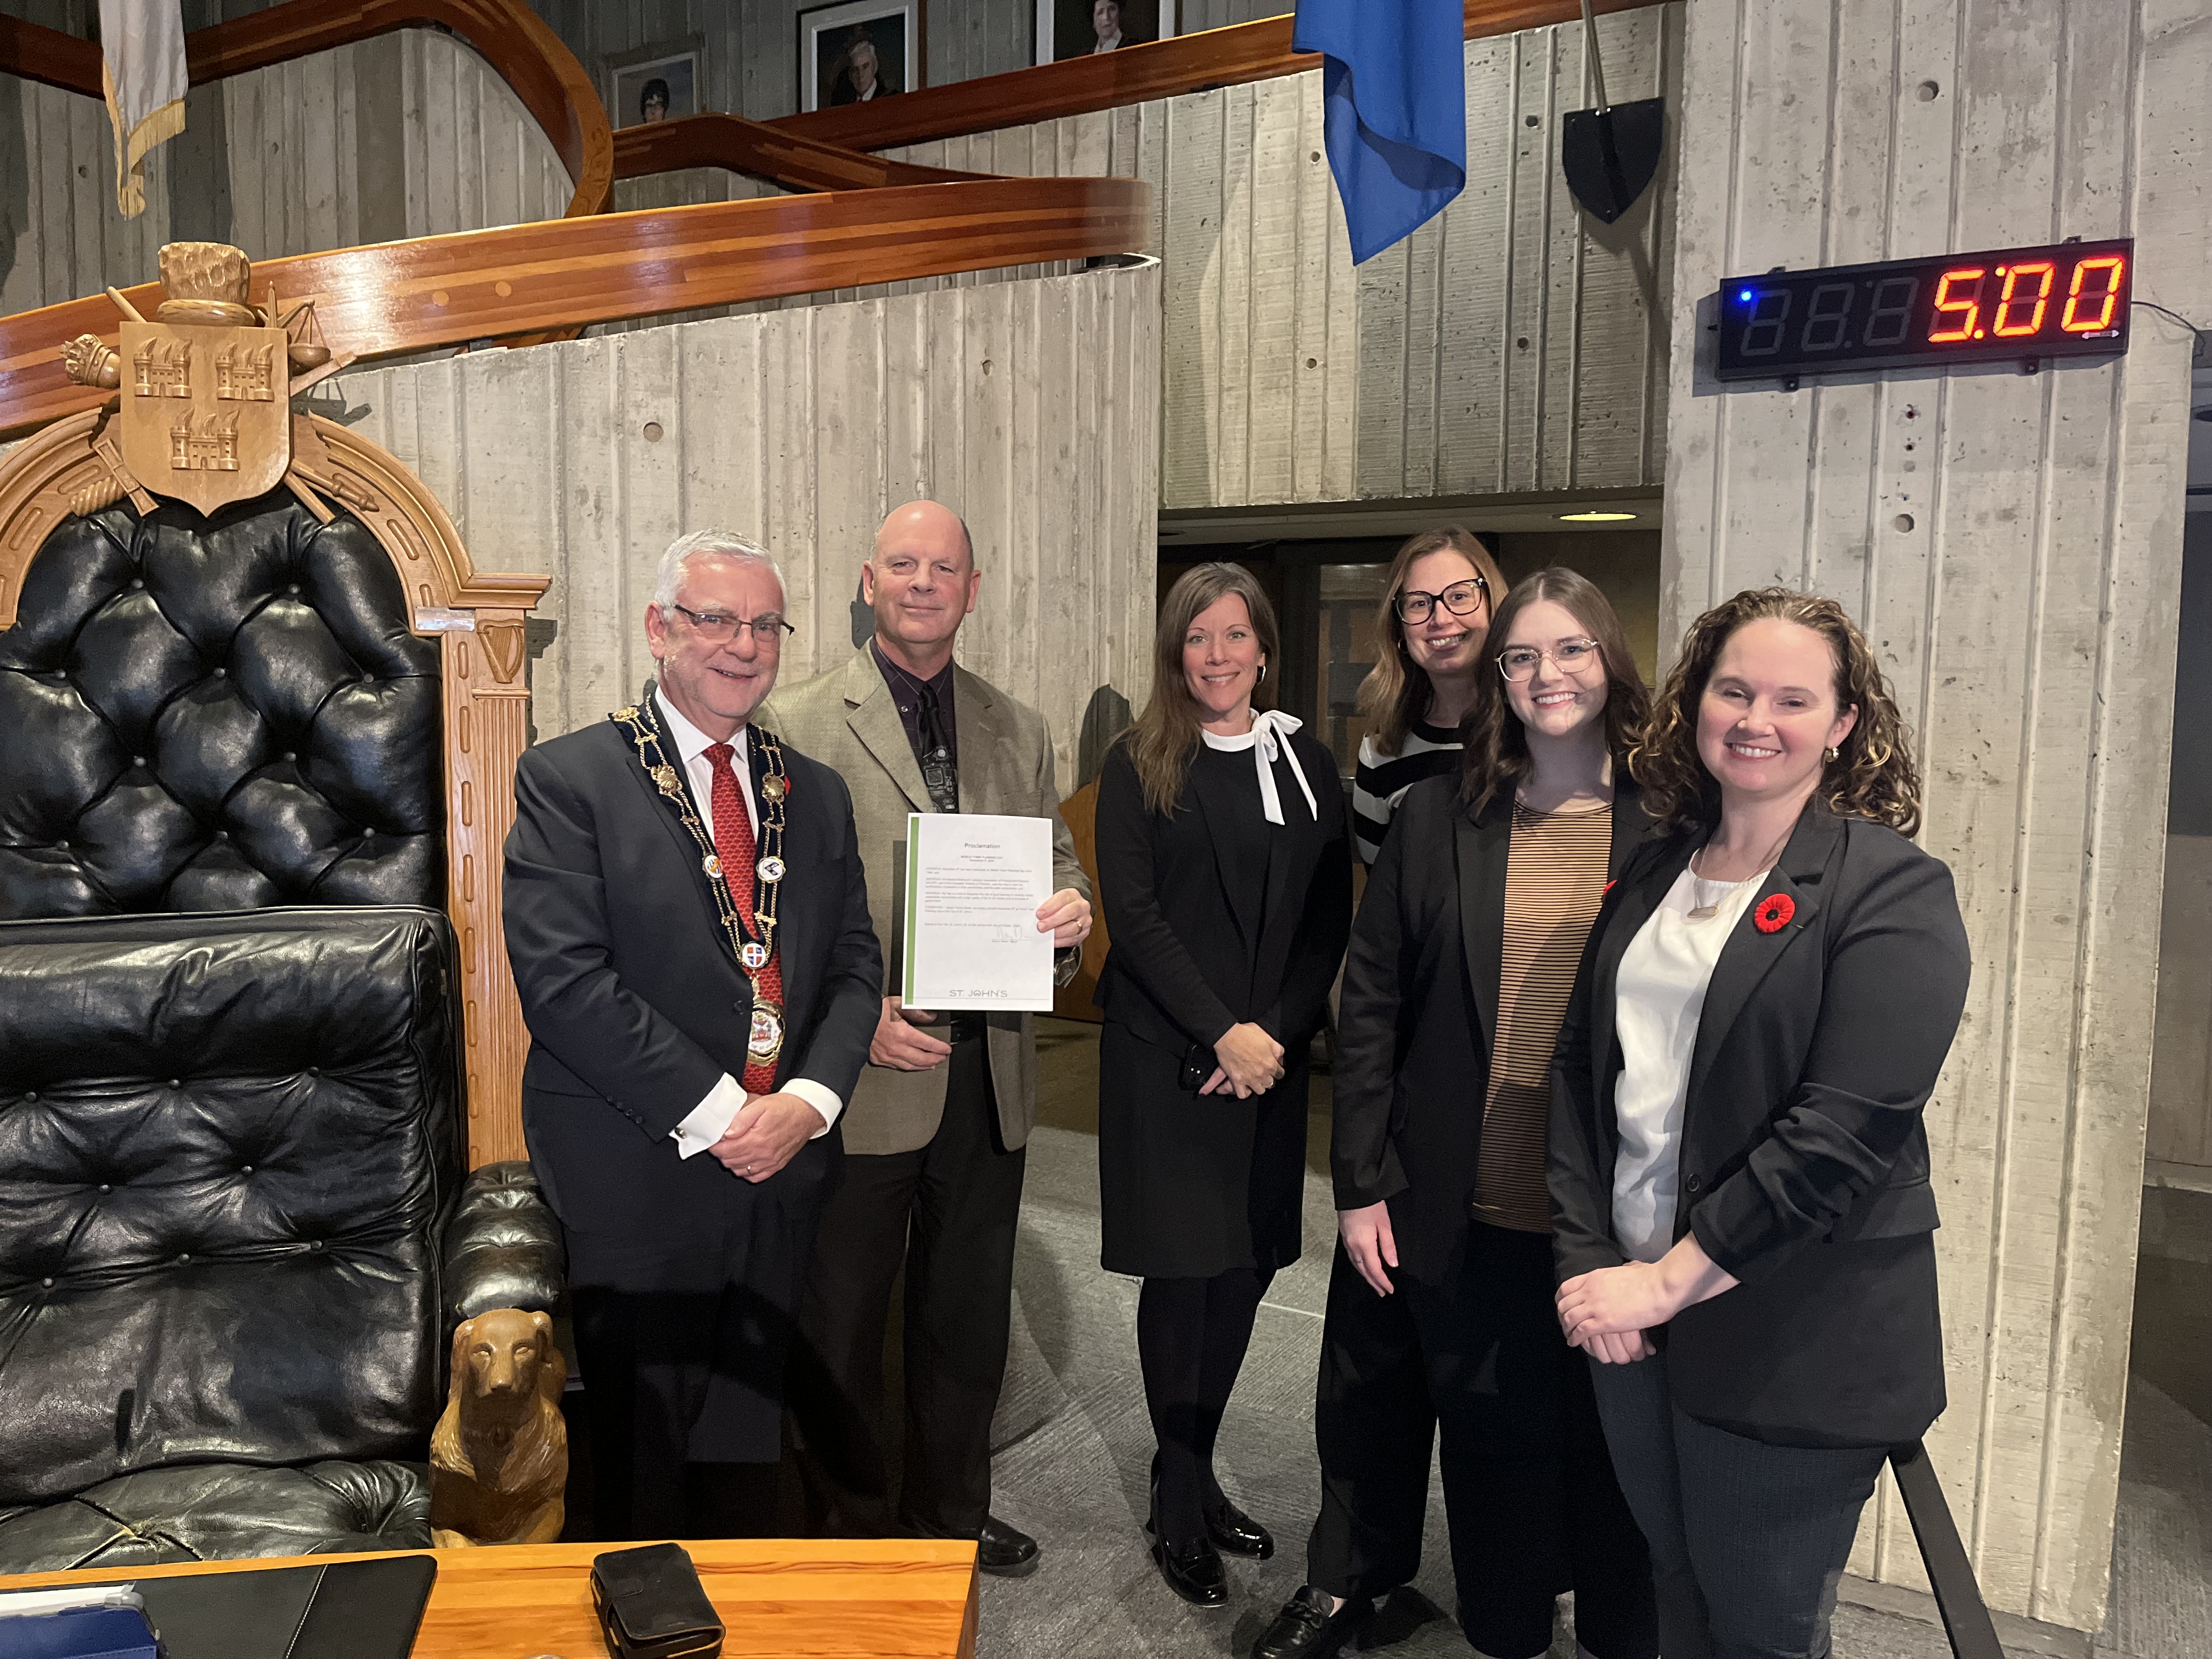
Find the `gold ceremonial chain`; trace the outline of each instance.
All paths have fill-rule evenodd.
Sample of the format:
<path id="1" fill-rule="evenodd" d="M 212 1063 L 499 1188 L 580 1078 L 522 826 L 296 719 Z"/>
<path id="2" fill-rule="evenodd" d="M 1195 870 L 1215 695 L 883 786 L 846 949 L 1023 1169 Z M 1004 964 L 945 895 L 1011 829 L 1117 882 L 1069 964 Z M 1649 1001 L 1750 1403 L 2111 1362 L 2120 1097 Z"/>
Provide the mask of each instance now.
<path id="1" fill-rule="evenodd" d="M 640 704 L 617 710 L 608 718 L 628 732 L 648 778 L 673 808 L 702 851 L 702 868 L 708 878 L 732 949 L 754 993 L 755 1039 L 747 1045 L 751 1058 L 771 1065 L 779 1055 L 784 1034 L 782 1006 L 763 994 L 760 977 L 774 957 L 784 866 L 782 857 L 788 781 L 780 742 L 772 732 L 752 726 L 752 740 L 760 745 L 766 769 L 760 784 L 761 830 L 756 847 L 754 932 L 750 934 L 726 880 L 713 836 L 699 817 L 689 787 L 678 769 L 670 763 L 651 706 L 652 687 Z M 763 1031 L 763 1014 L 769 1029 Z"/>

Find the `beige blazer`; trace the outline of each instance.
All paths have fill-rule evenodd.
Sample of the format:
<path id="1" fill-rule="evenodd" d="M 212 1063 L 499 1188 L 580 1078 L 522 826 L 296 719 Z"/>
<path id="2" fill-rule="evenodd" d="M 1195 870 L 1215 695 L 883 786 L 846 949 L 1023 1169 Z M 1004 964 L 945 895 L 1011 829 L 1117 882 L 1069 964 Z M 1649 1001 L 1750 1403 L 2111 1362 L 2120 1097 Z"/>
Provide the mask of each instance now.
<path id="1" fill-rule="evenodd" d="M 893 698 L 869 649 L 864 647 L 846 664 L 787 690 L 779 689 L 757 717 L 803 753 L 838 770 L 850 787 L 873 926 L 889 963 L 894 953 L 893 880 L 910 812 L 934 811 Z M 1056 886 L 1091 894 L 1067 827 L 1059 816 L 1053 751 L 1045 721 L 1039 713 L 956 665 L 954 701 L 960 799 L 967 811 L 1048 817 L 1054 825 Z M 846 1150 L 865 1156 L 918 1150 L 932 1139 L 942 1117 L 949 1067 L 912 1073 L 866 1066 L 842 1118 Z M 987 1014 L 989 1062 L 1003 1139 L 1008 1149 L 1024 1146 L 1036 1117 L 1035 1018 L 1027 1012 Z M 1079 950 L 1060 951 L 1056 966 L 1063 982 L 1080 967 Z"/>

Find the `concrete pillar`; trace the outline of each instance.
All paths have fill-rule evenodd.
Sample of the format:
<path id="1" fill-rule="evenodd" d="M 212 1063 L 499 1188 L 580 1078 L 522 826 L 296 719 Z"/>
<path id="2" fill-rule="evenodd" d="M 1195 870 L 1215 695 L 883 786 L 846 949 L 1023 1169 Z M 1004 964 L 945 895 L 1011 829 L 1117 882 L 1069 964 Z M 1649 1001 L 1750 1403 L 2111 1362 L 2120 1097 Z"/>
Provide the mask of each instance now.
<path id="1" fill-rule="evenodd" d="M 1917 734 L 1929 799 L 1923 843 L 1954 867 L 1976 958 L 1972 1000 L 1929 1119 L 1940 1191 L 1950 1406 L 1931 1443 L 1993 1606 L 2088 1631 L 2103 1619 L 2115 1507 L 2148 1084 L 2184 502 L 2191 336 L 2181 325 L 2138 306 L 2129 356 L 2023 374 L 2001 366 L 1723 390 L 1708 377 L 1712 344 L 1698 306 L 1730 274 L 2127 234 L 2137 238 L 2137 297 L 2212 321 L 2212 0 L 1690 0 L 1685 73 L 1662 599 L 1662 653 L 1709 603 L 1745 586 L 1781 580 L 1844 599 L 1875 641 Z M 1853 1570 L 1893 1583 L 1923 1583 L 1912 1535 L 1888 1492 L 1869 1511 Z"/>

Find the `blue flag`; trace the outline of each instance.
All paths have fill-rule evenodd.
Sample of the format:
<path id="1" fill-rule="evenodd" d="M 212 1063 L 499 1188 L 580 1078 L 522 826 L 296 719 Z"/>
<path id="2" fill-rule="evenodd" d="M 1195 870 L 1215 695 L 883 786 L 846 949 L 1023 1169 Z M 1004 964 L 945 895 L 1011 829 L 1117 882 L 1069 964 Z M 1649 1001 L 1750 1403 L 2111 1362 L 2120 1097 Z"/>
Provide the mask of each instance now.
<path id="1" fill-rule="evenodd" d="M 1443 209 L 1465 186 L 1465 106 L 1462 0 L 1297 0 L 1293 48 L 1322 54 L 1326 147 L 1346 213 L 1355 264 L 1389 248 Z"/>

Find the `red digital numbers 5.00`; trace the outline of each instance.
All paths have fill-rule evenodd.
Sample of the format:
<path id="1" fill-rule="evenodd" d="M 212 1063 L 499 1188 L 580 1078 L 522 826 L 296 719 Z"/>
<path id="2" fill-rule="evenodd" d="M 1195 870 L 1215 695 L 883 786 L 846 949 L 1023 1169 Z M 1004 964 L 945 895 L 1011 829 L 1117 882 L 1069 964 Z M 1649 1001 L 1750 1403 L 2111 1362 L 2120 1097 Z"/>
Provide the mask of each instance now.
<path id="1" fill-rule="evenodd" d="M 1985 332 L 2001 338 L 2031 338 L 2044 331 L 2057 279 L 2057 264 L 2049 258 L 1987 269 L 1978 265 L 1946 270 L 1939 276 L 1928 341 L 1933 344 L 1984 337 Z M 2074 266 L 2058 324 L 2062 332 L 2080 335 L 2097 334 L 2112 327 L 2128 263 L 2124 255 L 2104 255 L 2081 260 Z M 1981 322 L 1985 290 L 1992 277 L 1998 285 L 1986 331 Z"/>
<path id="2" fill-rule="evenodd" d="M 1723 291 L 1719 374 L 1724 379 L 1901 365 L 1915 362 L 2102 355 L 2124 350 L 2132 244 L 2124 240 L 1792 272 L 1738 279 Z"/>

